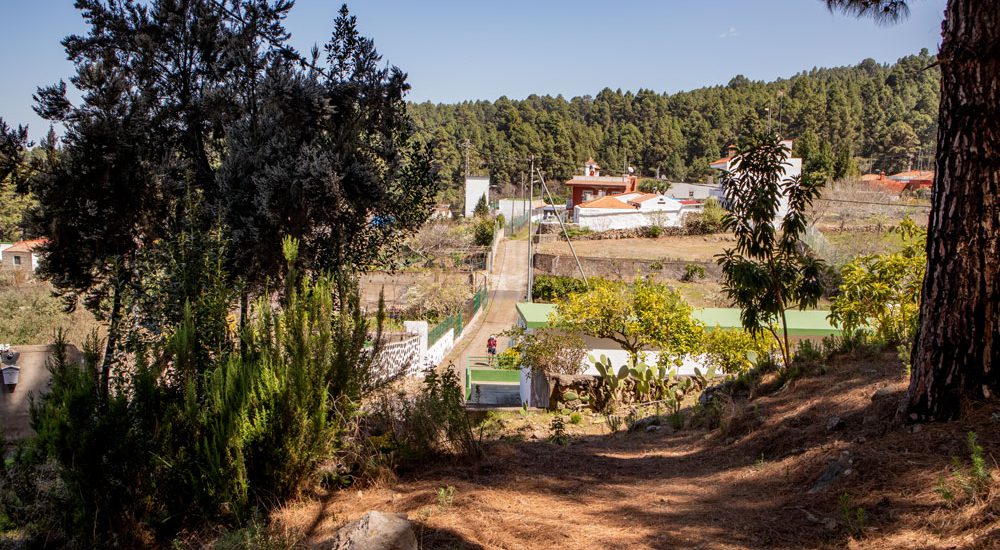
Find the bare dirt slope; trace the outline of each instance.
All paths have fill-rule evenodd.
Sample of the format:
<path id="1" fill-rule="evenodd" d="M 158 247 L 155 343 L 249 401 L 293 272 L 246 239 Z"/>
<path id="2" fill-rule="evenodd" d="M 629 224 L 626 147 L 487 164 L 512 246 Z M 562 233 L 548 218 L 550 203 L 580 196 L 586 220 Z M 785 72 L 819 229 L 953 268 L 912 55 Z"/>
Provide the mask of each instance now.
<path id="1" fill-rule="evenodd" d="M 506 239 L 501 242 L 496 261 L 498 267 L 490 279 L 490 299 L 486 309 L 472 325 L 466 328 L 459 342 L 448 354 L 442 364 L 446 366 L 452 361 L 459 369 L 461 374 L 467 358 L 471 356 L 486 356 L 486 341 L 491 334 L 498 334 L 499 352 L 506 348 L 507 338 L 499 337 L 500 333 L 511 328 L 517 320 L 516 303 L 524 301 L 526 295 L 528 258 L 527 241 Z"/>
<path id="2" fill-rule="evenodd" d="M 1000 491 L 994 458 L 1000 457 L 1000 417 L 995 410 L 971 406 L 961 422 L 911 427 L 893 424 L 891 418 L 906 383 L 902 370 L 892 353 L 874 357 L 834 360 L 825 374 L 814 374 L 723 414 L 723 427 L 712 432 L 690 429 L 671 434 L 669 428 L 612 435 L 579 435 L 566 447 L 538 440 L 495 442 L 487 447 L 488 458 L 471 464 L 442 462 L 420 465 L 395 482 L 379 488 L 341 490 L 289 508 L 277 517 L 280 523 L 305 531 L 308 542 L 321 545 L 342 525 L 369 510 L 404 512 L 414 521 L 422 548 L 712 548 L 1000 548 Z M 952 455 L 969 462 L 964 440 L 968 430 L 976 430 L 993 472 L 993 486 L 974 503 L 960 497 L 950 504 L 934 491 L 939 479 L 950 479 Z M 437 498 L 437 489 L 455 487 L 452 503 Z M 857 508 L 863 508 L 864 519 L 858 525 Z"/>

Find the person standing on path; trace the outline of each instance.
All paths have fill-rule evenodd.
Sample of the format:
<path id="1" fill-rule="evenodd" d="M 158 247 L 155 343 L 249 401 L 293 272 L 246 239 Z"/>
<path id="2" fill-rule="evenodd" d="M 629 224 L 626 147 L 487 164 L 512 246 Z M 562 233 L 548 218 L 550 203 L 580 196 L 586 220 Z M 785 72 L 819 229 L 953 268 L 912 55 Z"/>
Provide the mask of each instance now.
<path id="1" fill-rule="evenodd" d="M 489 357 L 488 362 L 489 366 L 492 366 L 494 358 L 497 352 L 497 340 L 495 336 L 491 334 L 487 341 L 487 352 Z"/>

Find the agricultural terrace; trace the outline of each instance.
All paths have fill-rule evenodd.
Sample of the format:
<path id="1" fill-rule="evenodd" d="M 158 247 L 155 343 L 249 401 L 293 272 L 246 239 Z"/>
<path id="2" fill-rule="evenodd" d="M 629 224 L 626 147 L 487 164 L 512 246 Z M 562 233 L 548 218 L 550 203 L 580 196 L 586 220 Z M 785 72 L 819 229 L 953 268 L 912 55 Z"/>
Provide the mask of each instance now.
<path id="1" fill-rule="evenodd" d="M 731 235 L 723 233 L 718 234 L 691 236 L 667 236 L 656 238 L 637 238 L 594 240 L 573 240 L 573 246 L 577 254 L 583 257 L 643 259 L 652 260 L 667 258 L 692 261 L 712 261 L 715 256 L 734 244 Z M 536 252 L 546 254 L 571 255 L 567 242 L 562 241 L 544 242 L 537 245 Z"/>

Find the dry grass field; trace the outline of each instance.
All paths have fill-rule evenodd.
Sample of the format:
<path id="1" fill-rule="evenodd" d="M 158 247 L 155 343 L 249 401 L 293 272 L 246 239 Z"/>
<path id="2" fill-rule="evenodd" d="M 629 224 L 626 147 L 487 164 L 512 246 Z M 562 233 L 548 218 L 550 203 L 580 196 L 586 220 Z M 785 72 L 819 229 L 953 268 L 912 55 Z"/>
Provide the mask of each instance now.
<path id="1" fill-rule="evenodd" d="M 666 236 L 658 238 L 638 238 L 595 240 L 574 240 L 573 245 L 578 255 L 585 257 L 644 259 L 654 260 L 666 258 L 693 261 L 710 261 L 718 254 L 722 253 L 725 248 L 734 246 L 732 234 L 713 234 L 701 236 Z M 535 250 L 540 253 L 570 255 L 568 243 L 561 241 L 540 243 Z"/>

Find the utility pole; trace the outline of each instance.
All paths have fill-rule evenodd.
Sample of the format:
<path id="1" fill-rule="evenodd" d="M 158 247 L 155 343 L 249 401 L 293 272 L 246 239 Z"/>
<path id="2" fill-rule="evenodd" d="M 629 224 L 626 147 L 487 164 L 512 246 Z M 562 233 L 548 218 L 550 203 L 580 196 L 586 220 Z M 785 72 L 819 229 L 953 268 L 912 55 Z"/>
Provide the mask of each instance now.
<path id="1" fill-rule="evenodd" d="M 777 124 L 779 135 L 781 131 L 781 115 L 783 99 L 784 95 L 785 95 L 783 90 L 779 90 L 777 93 L 779 100 L 779 105 L 776 118 L 776 126 Z"/>
<path id="2" fill-rule="evenodd" d="M 768 118 L 768 133 L 772 132 L 772 128 L 771 115 L 773 108 L 773 96 L 769 98 L 769 107 L 767 108 Z"/>
<path id="3" fill-rule="evenodd" d="M 572 255 L 575 260 L 580 273 L 584 281 L 586 290 L 590 290 L 589 282 L 582 267 L 581 263 L 570 238 L 568 234 L 568 231 L 561 216 L 560 217 L 556 211 L 556 218 L 559 223 Z M 544 176 L 539 169 L 538 173 L 545 195 L 554 206 L 554 201 L 550 192 L 544 180 Z"/>
<path id="4" fill-rule="evenodd" d="M 533 240 L 532 229 L 531 211 L 533 204 L 534 155 L 532 155 L 530 161 L 530 165 L 528 182 L 529 198 L 528 206 L 529 210 L 528 219 L 528 248 L 527 287 L 527 302 L 533 302 L 532 289 L 533 291 L 533 259 L 532 244 Z"/>
<path id="5" fill-rule="evenodd" d="M 462 144 L 464 151 L 464 168 L 465 179 L 467 180 L 469 176 L 469 151 L 471 144 L 469 139 L 465 139 Z"/>

